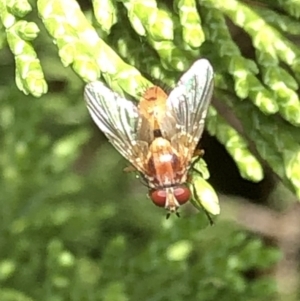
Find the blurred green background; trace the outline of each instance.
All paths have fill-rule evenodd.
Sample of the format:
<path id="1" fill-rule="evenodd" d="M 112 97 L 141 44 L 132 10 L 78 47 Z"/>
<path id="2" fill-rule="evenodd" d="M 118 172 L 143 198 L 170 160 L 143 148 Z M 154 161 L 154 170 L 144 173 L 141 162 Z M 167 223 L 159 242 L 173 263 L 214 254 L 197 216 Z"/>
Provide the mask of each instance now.
<path id="1" fill-rule="evenodd" d="M 133 174 L 124 174 L 123 169 L 127 164 L 92 123 L 83 100 L 83 84 L 70 69 L 64 69 L 56 56 L 55 48 L 46 37 L 41 36 L 40 43 L 44 45 L 41 58 L 49 81 L 49 93 L 39 99 L 25 95 L 17 90 L 14 82 L 13 57 L 7 49 L 1 50 L 0 109 L 0 160 L 1 164 L 0 185 L 0 301 L 42 300 L 47 301 L 70 300 L 263 300 L 275 294 L 275 283 L 268 271 L 276 261 L 278 253 L 274 248 L 268 247 L 259 239 L 242 231 L 239 227 L 228 221 L 217 221 L 215 226 L 210 227 L 204 213 L 192 214 L 190 210 L 183 211 L 182 217 L 165 220 L 165 211 L 154 206 L 146 196 L 146 189 Z M 261 274 L 257 277 L 247 273 L 253 270 Z"/>
<path id="2" fill-rule="evenodd" d="M 256 220 L 252 219 L 256 212 L 264 214 L 265 206 L 252 208 L 249 204 L 243 208 L 243 199 L 221 196 L 221 216 L 211 228 L 203 212 L 196 212 L 188 206 L 182 210 L 182 217 L 166 220 L 164 211 L 154 206 L 146 196 L 146 189 L 133 174 L 124 174 L 123 169 L 128 163 L 117 153 L 91 121 L 83 100 L 83 83 L 70 68 L 63 68 L 57 54 L 57 50 L 45 32 L 41 32 L 35 44 L 49 87 L 49 93 L 38 99 L 24 94 L 17 90 L 14 77 L 14 58 L 6 46 L 0 52 L 0 206 L 0 301 L 52 301 L 79 300 L 135 301 L 230 300 L 281 300 L 289 290 L 278 291 L 277 265 L 281 258 L 280 243 L 256 228 Z M 273 193 L 269 206 L 276 209 L 287 194 L 285 190 L 277 191 L 275 185 L 270 188 Z M 226 175 L 232 167 L 226 168 L 224 173 L 215 180 L 224 188 L 230 180 Z M 297 291 L 294 292 L 283 300 L 297 300 Z M 213 180 L 223 167 L 219 165 L 219 170 L 212 171 Z M 213 147 L 205 149 L 208 155 L 216 151 Z M 237 187 L 241 182 L 235 181 Z"/>

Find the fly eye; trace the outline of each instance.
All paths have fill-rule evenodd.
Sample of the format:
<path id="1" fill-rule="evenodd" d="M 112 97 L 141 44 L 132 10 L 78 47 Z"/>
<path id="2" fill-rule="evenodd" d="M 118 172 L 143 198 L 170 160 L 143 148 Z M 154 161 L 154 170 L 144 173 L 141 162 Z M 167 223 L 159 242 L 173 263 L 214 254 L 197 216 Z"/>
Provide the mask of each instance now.
<path id="1" fill-rule="evenodd" d="M 187 187 L 183 186 L 179 186 L 179 187 L 174 188 L 174 195 L 179 204 L 182 205 L 187 202 L 190 198 L 191 194 L 189 189 Z"/>
<path id="2" fill-rule="evenodd" d="M 154 191 L 150 192 L 150 197 L 153 202 L 156 206 L 163 207 L 165 207 L 166 199 L 166 191 L 164 190 L 152 190 Z"/>

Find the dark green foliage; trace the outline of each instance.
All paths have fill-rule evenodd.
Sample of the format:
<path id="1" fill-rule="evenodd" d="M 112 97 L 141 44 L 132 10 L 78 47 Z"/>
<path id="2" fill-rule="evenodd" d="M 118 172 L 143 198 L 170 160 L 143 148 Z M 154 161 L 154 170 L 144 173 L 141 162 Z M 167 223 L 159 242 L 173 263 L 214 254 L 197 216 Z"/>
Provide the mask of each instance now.
<path id="1" fill-rule="evenodd" d="M 265 300 L 275 293 L 274 283 L 266 272 L 277 260 L 278 252 L 263 245 L 261 241 L 224 222 L 218 222 L 210 228 L 204 214 L 190 215 L 183 212 L 181 219 L 173 217 L 166 222 L 162 210 L 154 207 L 146 197 L 146 191 L 133 175 L 126 175 L 121 170 L 127 165 L 97 131 L 91 141 L 91 124 L 81 98 L 82 85 L 71 75 L 69 85 L 62 91 L 50 94 L 38 100 L 27 97 L 16 91 L 9 76 L 2 84 L 0 109 L 1 115 L 1 133 L 0 154 L 1 158 L 0 237 L 0 301 L 42 300 L 46 301 L 71 300 Z M 247 275 L 253 270 L 258 274 L 252 278 Z M 60 76 L 67 76 L 64 71 Z"/>
<path id="2" fill-rule="evenodd" d="M 172 300 L 223 301 L 240 300 L 247 301 L 274 300 L 277 295 L 274 278 L 271 273 L 280 256 L 279 251 L 271 245 L 228 222 L 216 220 L 216 226 L 210 227 L 204 213 L 191 214 L 192 210 L 182 210 L 180 220 L 174 216 L 166 221 L 163 211 L 155 207 L 146 196 L 147 190 L 133 174 L 124 174 L 122 170 L 127 164 L 92 124 L 83 101 L 83 81 L 76 76 L 73 70 L 64 68 L 58 58 L 57 49 L 64 64 L 69 65 L 85 80 L 95 79 L 101 73 L 108 84 L 134 96 L 138 86 L 144 88 L 147 83 L 136 70 L 115 57 L 115 53 L 99 38 L 98 53 L 94 53 L 81 35 L 88 25 L 83 21 L 78 25 L 83 32 L 72 29 L 66 20 L 58 18 L 44 25 L 37 18 L 37 8 L 34 4 L 31 18 L 38 24 L 41 32 L 32 45 L 37 29 L 32 23 L 20 33 L 20 25 L 10 21 L 11 12 L 22 18 L 32 8 L 25 6 L 20 11 L 13 5 L 16 1 L 8 1 L 12 10 L 10 13 L 1 1 L 0 65 L 0 301 L 138 301 L 142 300 L 159 301 Z M 173 83 L 176 76 L 202 53 L 209 52 L 217 71 L 216 82 L 225 103 L 227 98 L 223 90 L 245 94 L 249 78 L 257 84 L 256 74 L 258 69 L 251 60 L 242 58 L 237 46 L 231 40 L 225 21 L 225 15 L 216 7 L 210 10 L 211 1 L 202 1 L 205 5 L 198 16 L 194 7 L 191 15 L 170 16 L 165 6 L 158 17 L 169 25 L 166 32 L 160 32 L 160 27 L 148 26 L 149 36 L 143 38 L 148 44 L 143 47 L 139 38 L 126 36 L 128 20 L 114 27 L 121 30 L 106 38 L 118 14 L 113 6 L 111 24 L 100 22 L 101 38 L 110 42 L 127 63 L 144 66 L 151 75 L 164 75 L 166 82 Z M 246 140 L 229 126 L 219 112 L 211 110 L 208 128 L 227 148 L 236 161 L 245 177 L 258 181 L 263 176 L 261 167 L 248 150 Z M 285 173 L 262 142 L 259 152 L 266 155 L 265 159 L 278 174 L 281 169 L 285 180 Z M 170 19 L 179 26 L 178 17 L 183 24 L 186 17 L 193 26 L 184 28 L 182 37 L 174 36 Z M 149 16 L 140 6 L 133 10 L 131 24 L 137 32 L 138 21 Z M 249 103 L 237 105 L 235 114 L 243 120 L 246 115 L 241 108 L 250 106 L 255 118 L 258 110 L 248 99 Z M 95 58 L 100 52 L 108 55 L 101 59 L 106 63 L 114 62 L 115 73 L 106 70 Z M 209 35 L 200 50 L 192 49 L 202 43 L 204 38 L 202 28 L 198 23 L 201 16 L 206 36 L 211 30 L 220 35 Z M 299 178 L 297 164 L 288 169 L 295 187 Z M 15 58 L 17 65 L 16 80 L 21 91 L 42 97 L 38 99 L 25 95 L 17 90 L 14 78 Z M 49 1 L 39 1 L 41 12 L 47 17 Z M 253 85 L 248 97 L 257 105 L 259 98 Z M 57 39 L 55 27 L 66 26 L 66 33 Z M 251 138 L 255 141 L 261 132 L 261 128 L 254 128 Z M 275 99 L 265 97 L 260 107 L 271 109 L 266 104 Z M 58 48 L 54 46 L 43 26 L 47 27 Z M 246 70 L 242 80 L 239 73 L 246 66 L 253 67 Z M 300 129 L 290 125 L 293 129 L 293 136 L 297 137 Z M 54 17 L 61 17 L 59 7 L 55 7 Z M 227 17 L 236 18 L 228 5 Z M 35 56 L 37 51 L 45 77 L 44 81 L 41 67 Z M 155 41 L 165 33 L 167 41 Z M 75 37 L 76 45 L 68 42 L 70 37 Z M 19 54 L 21 36 L 24 50 Z M 7 49 L 6 38 L 14 55 Z M 244 123 L 251 128 L 251 123 L 246 118 Z M 272 140 L 268 146 L 271 150 L 275 144 Z M 128 12 L 124 10 L 120 14 L 125 18 Z M 239 157 L 242 143 L 244 155 Z M 221 52 L 212 51 L 211 44 Z M 173 43 L 181 43 L 181 50 Z M 286 77 L 293 87 L 293 79 Z M 273 116 L 263 118 L 273 121 Z M 261 127 L 268 124 L 256 122 Z M 150 12 L 156 15 L 156 7 Z M 284 117 L 289 113 L 282 109 Z M 191 46 L 186 48 L 183 40 Z M 221 48 L 214 39 L 220 41 Z M 284 24 L 273 23 L 278 27 Z M 119 2 L 116 7 L 123 7 Z"/>

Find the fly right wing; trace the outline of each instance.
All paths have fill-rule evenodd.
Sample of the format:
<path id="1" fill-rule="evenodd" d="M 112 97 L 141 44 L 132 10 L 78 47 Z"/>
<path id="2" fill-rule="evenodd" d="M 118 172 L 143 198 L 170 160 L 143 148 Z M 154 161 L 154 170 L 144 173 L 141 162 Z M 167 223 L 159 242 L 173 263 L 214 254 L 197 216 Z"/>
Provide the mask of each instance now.
<path id="1" fill-rule="evenodd" d="M 86 84 L 84 96 L 90 114 L 93 120 L 99 128 L 106 136 L 115 148 L 134 166 L 141 172 L 145 172 L 143 162 L 148 150 L 148 143 L 137 140 L 137 134 L 141 119 L 137 107 L 130 101 L 120 96 L 108 88 L 101 81 L 97 81 Z"/>
<path id="2" fill-rule="evenodd" d="M 171 92 L 166 102 L 166 115 L 162 122 L 161 127 L 168 136 L 167 138 L 171 141 L 173 146 L 182 154 L 185 164 L 189 164 L 203 131 L 205 119 L 212 95 L 213 89 L 213 70 L 208 60 L 204 59 L 197 60 L 187 72 L 183 74 L 176 86 Z"/>

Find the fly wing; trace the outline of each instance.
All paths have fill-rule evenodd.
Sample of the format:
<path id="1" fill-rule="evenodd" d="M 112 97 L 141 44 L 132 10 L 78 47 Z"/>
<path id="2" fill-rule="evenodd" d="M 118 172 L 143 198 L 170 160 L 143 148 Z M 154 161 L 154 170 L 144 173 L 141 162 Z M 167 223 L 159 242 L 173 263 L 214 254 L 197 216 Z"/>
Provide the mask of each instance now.
<path id="1" fill-rule="evenodd" d="M 145 142 L 137 141 L 137 134 L 140 122 L 140 118 L 137 107 L 130 101 L 120 96 L 108 88 L 101 81 L 96 81 L 87 84 L 84 93 L 84 97 L 90 114 L 93 120 L 99 128 L 106 136 L 116 149 L 140 171 L 143 172 L 143 157 L 147 152 L 148 144 Z"/>
<path id="2" fill-rule="evenodd" d="M 180 79 L 176 86 L 171 92 L 167 100 L 166 118 L 164 122 L 160 125 L 168 135 L 173 145 L 182 155 L 186 160 L 186 162 L 189 162 L 203 132 L 205 119 L 212 95 L 213 89 L 213 69 L 209 62 L 205 59 L 200 59 L 194 63 L 191 67 Z M 171 129 L 169 124 L 175 124 L 177 124 Z"/>

